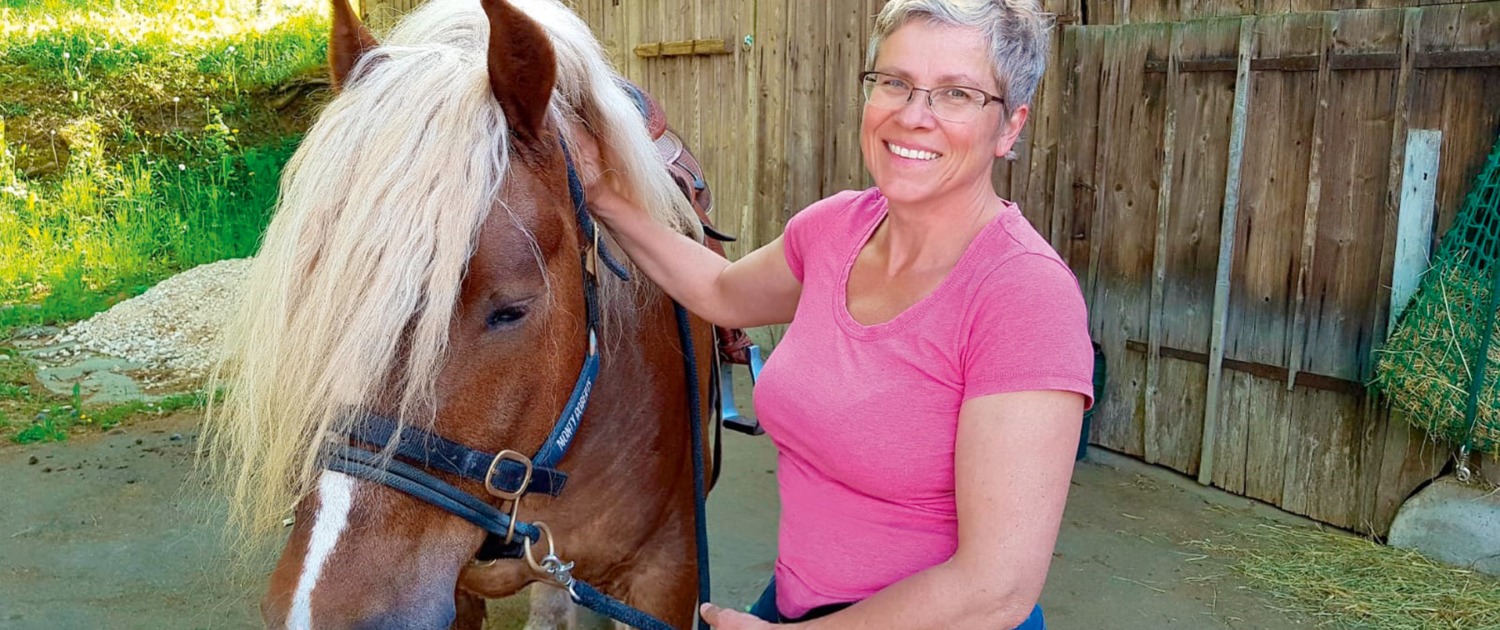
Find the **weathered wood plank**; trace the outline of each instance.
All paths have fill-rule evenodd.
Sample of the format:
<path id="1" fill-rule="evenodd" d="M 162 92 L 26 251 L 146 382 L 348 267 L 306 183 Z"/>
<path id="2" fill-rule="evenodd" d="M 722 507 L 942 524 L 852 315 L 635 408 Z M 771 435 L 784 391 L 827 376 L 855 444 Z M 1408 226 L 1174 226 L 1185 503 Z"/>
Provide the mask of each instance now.
<path id="1" fill-rule="evenodd" d="M 1098 31 L 1098 46 L 1102 54 L 1098 89 L 1098 143 L 1093 168 L 1092 186 L 1090 192 L 1092 197 L 1090 227 L 1092 231 L 1102 235 L 1109 228 L 1104 224 L 1102 215 L 1105 205 L 1106 170 L 1113 162 L 1117 146 L 1114 140 L 1115 126 L 1109 118 L 1114 112 L 1114 102 L 1119 92 L 1119 83 L 1122 70 L 1118 61 L 1122 55 L 1122 32 L 1121 27 L 1109 27 Z M 1085 286 L 1085 296 L 1096 296 L 1098 291 L 1098 279 L 1100 256 L 1105 240 L 1091 236 L 1088 243 L 1087 267 L 1088 271 Z"/>
<path id="2" fill-rule="evenodd" d="M 1308 319 L 1306 333 L 1307 354 L 1300 368 L 1342 378 L 1364 380 L 1371 351 L 1378 335 L 1373 314 L 1382 311 L 1389 298 L 1381 295 L 1382 271 L 1391 265 L 1382 253 L 1394 244 L 1394 212 L 1386 210 L 1387 184 L 1395 115 L 1397 73 L 1385 69 L 1338 72 L 1330 96 L 1330 118 L 1326 135 L 1325 180 L 1322 190 L 1322 216 L 1317 225 L 1318 257 L 1311 271 L 1308 309 L 1318 317 Z M 1388 52 L 1401 41 L 1401 11 L 1354 10 L 1340 13 L 1334 45 L 1337 51 L 1364 52 Z M 1372 235 L 1385 235 L 1389 234 L 1372 244 Z"/>
<path id="3" fill-rule="evenodd" d="M 1072 200 L 1067 208 L 1070 215 L 1069 246 L 1061 252 L 1080 281 L 1084 295 L 1091 299 L 1094 289 L 1093 279 L 1089 274 L 1094 233 L 1094 215 L 1098 200 L 1095 194 L 1097 177 L 1096 166 L 1103 131 L 1100 123 L 1101 101 L 1105 80 L 1106 55 L 1105 42 L 1106 29 L 1078 29 L 1077 36 L 1078 90 L 1074 102 L 1079 124 L 1072 135 L 1073 149 L 1070 154 L 1070 174 L 1066 196 Z M 1099 331 L 1095 326 L 1092 330 L 1096 338 Z"/>
<path id="4" fill-rule="evenodd" d="M 1301 249 L 1297 264 L 1295 296 L 1292 325 L 1285 340 L 1289 353 L 1286 389 L 1293 390 L 1297 374 L 1300 370 L 1307 340 L 1302 333 L 1306 328 L 1308 280 L 1315 256 L 1322 186 L 1321 171 L 1324 128 L 1327 124 L 1330 97 L 1328 93 L 1331 73 L 1329 60 L 1333 43 L 1334 13 L 1324 13 L 1322 26 L 1318 30 L 1318 51 L 1319 61 L 1314 91 L 1314 108 L 1307 176 L 1306 199 L 1304 206 Z"/>
<path id="5" fill-rule="evenodd" d="M 1365 366 L 1378 334 L 1373 315 L 1389 301 L 1380 291 L 1382 273 L 1388 273 L 1390 262 L 1381 253 L 1394 239 L 1394 215 L 1385 208 L 1392 140 L 1396 123 L 1398 73 L 1388 70 L 1341 71 L 1334 77 L 1326 133 L 1325 178 L 1320 195 L 1321 216 L 1316 225 L 1317 257 L 1310 271 L 1308 309 L 1319 316 L 1307 320 L 1306 349 L 1300 368 L 1347 379 L 1365 379 Z M 1375 501 L 1385 429 L 1377 424 L 1375 400 L 1368 396 L 1341 397 L 1310 391 L 1297 392 L 1291 433 L 1300 440 L 1288 453 L 1284 508 L 1348 528 L 1367 527 Z M 1401 47 L 1403 11 L 1353 10 L 1338 13 L 1333 53 L 1393 53 Z M 1388 234 L 1375 242 L 1369 237 Z"/>
<path id="6" fill-rule="evenodd" d="M 830 120 L 822 114 L 827 106 L 824 67 L 828 60 L 826 5 L 792 1 L 788 6 L 787 68 L 788 84 L 786 135 L 787 170 L 785 174 L 788 206 L 794 213 L 824 196 L 823 181 L 825 155 L 824 144 Z"/>
<path id="7" fill-rule="evenodd" d="M 1213 324 L 1211 340 L 1200 465 L 1198 474 L 1200 483 L 1208 484 L 1212 479 L 1217 443 L 1219 405 L 1225 333 L 1227 324 L 1231 271 L 1234 258 L 1234 229 L 1223 229 L 1221 233 L 1218 270 L 1216 275 Z M 1255 18 L 1245 18 L 1241 20 L 1238 51 L 1239 67 L 1236 74 L 1234 111 L 1231 126 L 1223 211 L 1220 225 L 1237 226 L 1240 185 L 1249 108 L 1251 84 L 1249 61 L 1253 55 Z"/>
<path id="8" fill-rule="evenodd" d="M 1233 375 L 1233 387 L 1226 392 L 1226 404 L 1234 406 L 1233 421 L 1229 423 L 1232 432 L 1243 432 L 1245 444 L 1249 446 L 1244 452 L 1244 465 L 1239 488 L 1245 495 L 1274 504 L 1281 504 L 1284 492 L 1285 474 L 1284 461 L 1291 429 L 1290 417 L 1294 412 L 1291 393 L 1281 386 L 1282 381 L 1266 379 L 1238 373 Z"/>
<path id="9" fill-rule="evenodd" d="M 1099 30 L 1096 46 L 1101 53 L 1097 105 L 1097 114 L 1100 125 L 1095 158 L 1092 163 L 1090 203 L 1088 207 L 1090 230 L 1087 259 L 1088 274 L 1084 284 L 1085 295 L 1090 297 L 1090 316 L 1094 339 L 1101 344 L 1106 357 L 1116 357 L 1113 366 L 1129 365 L 1140 357 L 1132 357 L 1124 351 L 1118 326 L 1099 295 L 1105 291 L 1100 288 L 1101 249 L 1105 240 L 1102 236 L 1109 228 L 1106 222 L 1107 212 L 1104 192 L 1108 166 L 1114 163 L 1118 147 L 1113 140 L 1115 130 L 1116 100 L 1120 93 L 1121 59 L 1124 55 L 1124 30 L 1120 27 L 1110 27 Z M 1099 444 L 1110 449 L 1135 455 L 1143 455 L 1139 429 L 1136 420 L 1137 402 L 1131 394 L 1136 383 L 1128 377 L 1131 371 L 1125 371 L 1126 377 L 1108 379 L 1102 396 L 1103 401 L 1094 417 L 1093 435 Z"/>
<path id="10" fill-rule="evenodd" d="M 1179 94 L 1177 147 L 1175 154 L 1173 197 L 1170 210 L 1167 263 L 1165 268 L 1163 344 L 1208 355 L 1212 329 L 1212 314 L 1221 218 L 1227 173 L 1229 133 L 1233 111 L 1235 75 L 1182 74 Z M 1233 53 L 1238 45 L 1240 27 L 1238 19 L 1203 20 L 1184 25 L 1183 55 Z"/>
<path id="11" fill-rule="evenodd" d="M 1226 334 L 1226 359 L 1255 364 L 1286 367 L 1287 355 L 1286 340 L 1293 309 L 1293 278 L 1302 239 L 1314 104 L 1307 96 L 1315 91 L 1315 75 L 1267 73 L 1257 76 L 1253 106 L 1258 113 L 1259 134 L 1247 140 L 1241 203 L 1247 210 L 1230 229 L 1234 229 L 1236 283 L 1229 295 L 1230 322 Z M 1214 473 L 1213 483 L 1262 488 L 1281 488 L 1287 415 L 1279 412 L 1240 420 L 1249 424 L 1231 429 L 1229 435 L 1244 442 L 1220 440 L 1217 447 L 1238 460 L 1243 449 L 1246 467 Z M 1263 55 L 1316 53 L 1321 38 L 1316 34 L 1326 25 L 1321 14 L 1263 17 L 1257 45 Z M 1238 395 L 1251 404 L 1276 409 L 1284 396 L 1263 390 L 1273 382 L 1260 379 L 1238 383 Z M 1282 371 L 1280 379 L 1283 384 L 1291 376 Z"/>
<path id="12" fill-rule="evenodd" d="M 1430 440 L 1423 431 L 1414 427 L 1397 412 L 1386 409 L 1380 415 L 1380 422 L 1385 430 L 1382 459 L 1367 532 L 1379 536 L 1386 536 L 1399 508 L 1418 487 L 1436 477 L 1442 470 L 1448 458 L 1447 448 Z"/>
<path id="13" fill-rule="evenodd" d="M 1155 239 L 1152 251 L 1152 270 L 1150 280 L 1150 297 L 1147 335 L 1149 348 L 1147 352 L 1144 401 L 1145 447 L 1149 461 L 1163 461 L 1163 453 L 1171 453 L 1176 450 L 1163 445 L 1163 437 L 1173 437 L 1181 434 L 1174 430 L 1163 431 L 1163 424 L 1158 416 L 1163 318 L 1166 266 L 1169 255 L 1168 237 L 1176 150 L 1176 124 L 1181 78 L 1176 61 L 1181 58 L 1184 26 L 1172 25 L 1167 62 L 1169 68 L 1164 92 L 1166 108 L 1161 145 L 1163 151 L 1157 201 Z M 1179 424 L 1175 417 L 1167 426 Z"/>
<path id="14" fill-rule="evenodd" d="M 1179 19 L 1187 21 L 1192 20 L 1240 16 L 1255 13 L 1255 0 L 1179 0 L 1181 5 Z"/>
<path id="15" fill-rule="evenodd" d="M 831 2 L 826 4 L 827 36 L 827 60 L 822 67 L 826 106 L 821 114 L 828 119 L 822 147 L 824 154 L 823 195 L 839 191 L 859 188 L 863 166 L 859 137 L 862 103 L 862 92 L 858 81 L 866 42 L 862 38 L 866 7 L 863 2 Z"/>
<path id="16" fill-rule="evenodd" d="M 1148 416 L 1147 441 L 1156 441 L 1161 463 L 1188 474 L 1196 474 L 1201 460 L 1203 419 L 1205 415 L 1207 366 L 1220 220 L 1228 155 L 1228 130 L 1233 109 L 1233 75 L 1181 74 L 1175 91 L 1176 127 L 1170 179 L 1163 179 L 1163 189 L 1170 189 L 1164 222 L 1165 238 L 1159 242 L 1156 262 L 1161 263 L 1160 336 L 1156 354 L 1163 355 L 1156 394 L 1157 420 L 1153 425 Z M 1178 26 L 1182 41 L 1180 56 L 1233 53 L 1238 44 L 1239 24 L 1235 19 L 1202 20 Z M 1203 356 L 1205 360 L 1188 367 L 1161 349 L 1188 350 Z"/>
<path id="17" fill-rule="evenodd" d="M 1412 129 L 1408 135 L 1402 175 L 1394 266 L 1392 273 L 1390 312 L 1386 334 L 1393 330 L 1407 304 L 1416 291 L 1422 276 L 1428 268 L 1432 247 L 1433 220 L 1442 136 L 1441 130 Z"/>
<path id="18" fill-rule="evenodd" d="M 1166 58 L 1170 44 L 1169 25 L 1115 26 L 1114 40 L 1115 52 L 1110 58 L 1113 88 L 1100 103 L 1107 113 L 1103 119 L 1110 142 L 1101 146 L 1102 168 L 1096 168 L 1100 173 L 1098 229 L 1108 233 L 1107 246 L 1102 238 L 1093 244 L 1099 253 L 1093 264 L 1096 280 L 1092 310 L 1101 323 L 1098 341 L 1108 354 L 1119 356 L 1127 340 L 1147 337 L 1149 324 L 1151 262 L 1156 223 L 1154 219 L 1161 157 L 1160 146 L 1166 99 L 1163 75 L 1146 75 L 1142 63 L 1147 58 Z M 1125 366 L 1137 366 L 1135 356 L 1124 365 L 1112 364 L 1106 388 L 1106 409 L 1094 418 L 1103 425 L 1101 436 L 1109 439 L 1106 446 L 1133 454 L 1142 454 L 1150 461 L 1160 461 L 1159 454 L 1146 449 L 1143 409 L 1144 360 L 1141 356 L 1135 372 Z"/>
<path id="19" fill-rule="evenodd" d="M 761 104 L 757 118 L 755 174 L 757 196 L 745 232 L 756 243 L 770 242 L 779 235 L 787 220 L 798 209 L 791 208 L 788 197 L 789 143 L 788 127 L 791 123 L 790 86 L 788 79 L 790 20 L 791 0 L 760 0 L 757 4 L 755 47 L 758 63 L 756 74 L 759 90 L 754 100 Z"/>
<path id="20" fill-rule="evenodd" d="M 1056 175 L 1060 156 L 1059 151 L 1060 100 L 1063 96 L 1063 84 L 1069 79 L 1063 60 L 1063 36 L 1068 27 L 1059 25 L 1050 34 L 1048 66 L 1030 109 L 1027 138 L 1030 149 L 1025 196 L 1016 199 L 1033 226 L 1045 237 L 1051 238 L 1059 212 L 1054 200 Z M 1059 246 L 1053 239 L 1054 250 Z"/>
<path id="21" fill-rule="evenodd" d="M 733 50 L 728 47 L 725 40 L 717 38 L 703 38 L 686 40 L 649 42 L 636 45 L 632 51 L 638 57 L 705 56 L 733 54 Z"/>
<path id="22" fill-rule="evenodd" d="M 1368 456 L 1372 446 L 1384 446 L 1376 438 L 1378 423 L 1364 421 L 1369 410 L 1362 403 L 1364 398 L 1314 390 L 1300 389 L 1289 394 L 1292 400 L 1285 465 L 1285 477 L 1280 506 L 1286 510 L 1349 529 L 1361 529 L 1363 522 L 1363 483 L 1374 459 Z"/>
<path id="23" fill-rule="evenodd" d="M 1422 11 L 1417 9 L 1406 9 L 1401 18 L 1401 67 L 1397 72 L 1394 120 L 1391 125 L 1391 158 L 1386 176 L 1385 234 L 1380 251 L 1380 281 L 1376 292 L 1382 295 L 1389 286 L 1393 293 L 1389 301 L 1379 296 L 1373 325 L 1376 351 L 1385 346 L 1385 340 L 1401 311 L 1394 311 L 1398 281 L 1407 286 L 1399 289 L 1408 295 L 1416 293 L 1416 283 L 1425 269 L 1433 231 L 1433 208 L 1430 203 L 1437 195 L 1437 161 L 1442 143 L 1442 132 L 1418 134 L 1429 141 L 1412 148 L 1409 132 L 1412 115 L 1412 66 L 1421 43 Z M 1411 189 L 1413 183 L 1427 191 L 1427 208 L 1423 211 L 1416 196 L 1404 203 L 1404 190 Z M 1407 166 L 1412 165 L 1413 150 L 1424 155 L 1421 162 L 1431 166 L 1431 172 L 1408 172 Z M 1372 355 L 1363 374 L 1372 374 L 1374 360 Z M 1406 246 L 1403 253 L 1403 233 L 1407 233 Z M 1407 226 L 1406 221 L 1414 219 L 1417 225 Z M 1400 261 L 1401 254 L 1406 254 L 1406 261 Z"/>
<path id="24" fill-rule="evenodd" d="M 1070 125 L 1072 133 L 1057 136 L 1057 165 L 1053 178 L 1053 215 L 1050 237 L 1051 245 L 1070 265 L 1075 275 L 1079 275 L 1079 266 L 1074 262 L 1075 184 L 1078 171 L 1077 158 L 1083 152 L 1079 148 L 1080 138 L 1095 127 L 1073 114 L 1082 110 L 1081 98 L 1083 61 L 1080 51 L 1080 38 L 1085 29 L 1065 28 L 1062 37 L 1062 48 L 1058 65 L 1053 71 L 1053 75 L 1062 77 L 1058 102 L 1058 118 L 1079 123 Z"/>

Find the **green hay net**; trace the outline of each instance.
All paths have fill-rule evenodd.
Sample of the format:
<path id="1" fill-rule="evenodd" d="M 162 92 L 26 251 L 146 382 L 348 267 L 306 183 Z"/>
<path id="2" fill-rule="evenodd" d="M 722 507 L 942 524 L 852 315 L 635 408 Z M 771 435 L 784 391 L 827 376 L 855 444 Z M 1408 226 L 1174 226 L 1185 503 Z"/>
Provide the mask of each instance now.
<path id="1" fill-rule="evenodd" d="M 1411 423 L 1465 450 L 1500 454 L 1500 342 L 1495 337 L 1496 287 L 1500 277 L 1500 141 L 1497 142 L 1449 231 L 1444 235 L 1436 255 L 1378 359 L 1374 384 Z"/>

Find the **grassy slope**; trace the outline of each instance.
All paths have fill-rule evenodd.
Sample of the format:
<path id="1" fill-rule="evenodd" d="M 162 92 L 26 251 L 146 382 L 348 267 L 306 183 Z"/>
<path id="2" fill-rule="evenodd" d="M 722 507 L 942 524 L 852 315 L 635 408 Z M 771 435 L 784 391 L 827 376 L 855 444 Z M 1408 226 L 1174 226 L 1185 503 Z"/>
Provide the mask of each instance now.
<path id="1" fill-rule="evenodd" d="M 321 2 L 309 0 L 120 0 L 110 3 L 75 0 L 0 0 L 0 340 L 18 326 L 65 323 L 85 318 L 142 291 L 164 277 L 199 264 L 252 254 L 270 216 L 281 170 L 321 101 L 327 28 Z M 85 410 L 73 399 L 51 395 L 33 381 L 30 362 L 0 347 L 0 437 L 20 442 L 62 438 L 70 431 L 110 425 L 149 408 L 140 404 Z M 162 402 L 166 409 L 197 404 L 192 396 Z"/>
<path id="2" fill-rule="evenodd" d="M 107 10 L 76 0 L 0 1 L 0 136 L 5 148 L 0 159 L 0 327 L 80 319 L 136 293 L 165 276 L 199 264 L 252 253 L 274 201 L 279 173 L 316 103 L 300 96 L 318 88 L 326 51 L 326 18 L 306 6 L 238 1 L 121 0 Z"/>

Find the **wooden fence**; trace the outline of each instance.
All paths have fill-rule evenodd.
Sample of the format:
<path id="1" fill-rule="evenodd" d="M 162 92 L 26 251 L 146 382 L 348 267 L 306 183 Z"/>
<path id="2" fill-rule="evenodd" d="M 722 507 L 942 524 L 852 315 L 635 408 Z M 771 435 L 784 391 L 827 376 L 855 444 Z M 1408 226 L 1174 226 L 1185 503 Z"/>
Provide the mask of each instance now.
<path id="1" fill-rule="evenodd" d="M 1050 189 L 1013 189 L 1010 194 L 1050 208 L 1052 243 L 1064 251 L 1090 297 L 1093 331 L 1113 363 L 1095 442 L 1197 476 L 1202 481 L 1340 526 L 1382 534 L 1409 491 L 1438 472 L 1446 452 L 1388 414 L 1364 389 L 1388 325 L 1401 193 L 1409 129 L 1442 130 L 1436 199 L 1438 233 L 1451 222 L 1459 200 L 1500 127 L 1500 68 L 1496 68 L 1500 3 L 1421 8 L 1350 10 L 1064 30 L 1059 117 L 1073 132 L 1056 138 L 1056 173 Z"/>
<path id="2" fill-rule="evenodd" d="M 1448 452 L 1388 413 L 1363 387 L 1388 325 L 1393 280 L 1409 271 L 1396 264 L 1397 219 L 1408 159 L 1410 130 L 1441 130 L 1438 152 L 1421 158 L 1435 184 L 1436 234 L 1447 226 L 1500 126 L 1500 2 L 1418 6 L 1416 2 L 1273 0 L 1155 2 L 1048 0 L 1058 19 L 1051 66 L 1033 105 L 1029 133 L 1015 160 L 996 169 L 995 181 L 1074 268 L 1090 305 L 1092 331 L 1110 360 L 1108 386 L 1095 418 L 1094 443 L 1196 476 L 1202 481 L 1337 525 L 1382 535 L 1407 494 L 1439 472 Z M 729 249 L 736 256 L 776 237 L 793 212 L 837 190 L 869 186 L 860 161 L 858 75 L 873 17 L 883 0 L 721 0 L 576 0 L 570 4 L 590 23 L 623 73 L 655 94 L 704 164 L 715 193 L 717 223 L 743 239 Z"/>

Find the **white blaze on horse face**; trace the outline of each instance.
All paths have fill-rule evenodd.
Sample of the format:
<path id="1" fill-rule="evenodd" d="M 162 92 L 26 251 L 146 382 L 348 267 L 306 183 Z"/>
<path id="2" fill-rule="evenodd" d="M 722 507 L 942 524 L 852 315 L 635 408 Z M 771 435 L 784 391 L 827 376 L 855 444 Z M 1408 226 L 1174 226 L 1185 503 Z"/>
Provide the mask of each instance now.
<path id="1" fill-rule="evenodd" d="M 325 470 L 318 479 L 319 507 L 314 522 L 313 529 L 304 558 L 304 565 L 297 584 L 291 611 L 287 618 L 287 627 L 292 630 L 312 630 L 311 595 L 327 560 L 334 550 L 339 539 L 347 524 L 356 480 L 344 474 Z"/>

